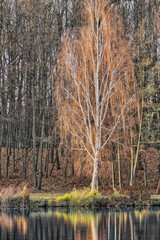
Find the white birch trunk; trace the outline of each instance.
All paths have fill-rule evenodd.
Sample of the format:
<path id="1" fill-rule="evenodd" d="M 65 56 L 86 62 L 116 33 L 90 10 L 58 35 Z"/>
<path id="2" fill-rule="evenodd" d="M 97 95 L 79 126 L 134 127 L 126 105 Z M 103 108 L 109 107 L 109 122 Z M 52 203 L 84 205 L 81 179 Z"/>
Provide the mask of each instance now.
<path id="1" fill-rule="evenodd" d="M 92 178 L 92 182 L 91 191 L 96 191 L 94 190 L 98 191 L 98 168 L 99 158 L 99 154 L 97 153 L 94 160 L 93 174 Z"/>

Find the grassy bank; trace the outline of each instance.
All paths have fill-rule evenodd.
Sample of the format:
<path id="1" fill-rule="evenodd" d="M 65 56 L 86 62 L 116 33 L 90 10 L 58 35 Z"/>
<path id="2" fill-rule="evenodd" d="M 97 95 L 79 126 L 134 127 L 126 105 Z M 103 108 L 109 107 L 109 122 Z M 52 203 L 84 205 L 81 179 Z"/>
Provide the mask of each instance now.
<path id="1" fill-rule="evenodd" d="M 80 190 L 76 190 L 76 189 L 69 194 L 65 194 L 63 197 L 59 197 L 56 199 L 56 203 L 59 204 L 64 202 L 65 203 L 70 207 L 77 207 L 88 208 L 92 208 L 101 207 L 105 198 L 97 191 L 93 191 L 91 192 L 87 187 L 86 189 Z"/>
<path id="2" fill-rule="evenodd" d="M 87 187 L 86 189 L 78 190 L 74 190 L 70 193 L 64 193 L 66 194 L 60 193 L 48 194 L 44 193 L 36 194 L 30 194 L 30 199 L 32 208 L 37 207 L 65 207 L 76 208 L 74 207 L 83 208 L 89 208 L 87 209 L 99 208 L 103 207 L 104 208 L 116 208 L 137 207 L 148 206 L 152 205 L 152 201 L 141 201 L 141 199 L 137 200 L 131 199 L 129 195 L 122 194 L 118 191 L 114 191 L 112 194 L 104 195 L 96 191 L 91 192 Z"/>
<path id="3" fill-rule="evenodd" d="M 22 189 L 9 188 L 0 192 L 0 196 L 1 202 L 1 208 L 8 208 L 25 209 L 35 211 L 39 209 L 39 207 L 66 207 L 75 208 L 75 207 L 92 209 L 97 208 L 115 208 L 113 207 L 120 208 L 132 207 L 153 206 L 155 205 L 160 206 L 160 198 L 154 196 L 148 200 L 143 200 L 141 195 L 138 200 L 133 199 L 131 195 L 123 194 L 116 190 L 110 194 L 101 194 L 100 192 L 96 191 L 91 192 L 89 188 L 80 189 L 80 190 L 75 189 L 69 193 L 42 193 L 44 192 L 38 193 L 31 193 L 27 192 L 26 186 Z"/>

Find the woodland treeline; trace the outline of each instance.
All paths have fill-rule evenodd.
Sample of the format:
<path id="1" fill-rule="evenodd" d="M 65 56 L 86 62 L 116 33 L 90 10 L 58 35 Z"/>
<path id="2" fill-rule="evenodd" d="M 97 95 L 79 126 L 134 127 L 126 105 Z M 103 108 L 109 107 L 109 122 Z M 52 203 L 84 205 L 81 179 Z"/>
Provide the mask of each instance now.
<path id="1" fill-rule="evenodd" d="M 86 152 L 77 150 L 76 139 L 62 121 L 66 118 L 64 96 L 60 94 L 59 86 L 61 75 L 59 65 L 61 58 L 61 51 L 66 33 L 71 33 L 72 38 L 78 38 L 80 29 L 87 26 L 87 16 L 83 13 L 84 8 L 83 1 L 79 0 L 10 0 L 0 0 L 0 178 L 9 178 L 11 173 L 17 172 L 21 169 L 20 173 L 26 180 L 28 168 L 32 169 L 35 188 L 41 189 L 42 179 L 51 176 L 54 168 L 60 169 L 63 164 L 64 178 L 69 174 L 80 176 L 91 176 L 93 170 Z M 111 166 L 110 175 L 115 188 L 115 172 L 118 173 L 118 182 L 120 188 L 123 183 L 121 174 L 124 170 L 128 173 L 125 184 L 131 185 L 135 183 L 137 164 L 144 166 L 145 185 L 147 186 L 147 164 L 145 160 L 145 152 L 148 147 L 152 147 L 159 151 L 160 140 L 160 84 L 160 18 L 159 14 L 160 6 L 160 0 L 113 0 L 108 4 L 114 8 L 121 18 L 121 28 L 125 34 L 124 39 L 127 44 L 135 79 L 134 92 L 136 96 L 136 103 L 128 115 L 122 119 L 122 126 L 117 126 L 112 137 L 101 153 L 99 179 L 108 179 L 107 167 Z M 113 108 L 112 115 L 117 109 Z M 116 104 L 120 104 L 116 98 Z M 111 115 L 108 121 L 113 119 Z M 106 127 L 110 128 L 107 122 Z"/>

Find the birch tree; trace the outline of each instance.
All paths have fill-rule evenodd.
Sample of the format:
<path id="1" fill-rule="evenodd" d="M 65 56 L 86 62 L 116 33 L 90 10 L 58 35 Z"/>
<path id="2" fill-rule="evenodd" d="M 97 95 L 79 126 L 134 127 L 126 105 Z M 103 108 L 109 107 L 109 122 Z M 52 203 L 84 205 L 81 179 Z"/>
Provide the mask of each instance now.
<path id="1" fill-rule="evenodd" d="M 133 66 L 130 58 L 128 45 L 125 39 L 123 28 L 120 20 L 114 8 L 103 0 L 95 0 L 85 2 L 85 13 L 87 24 L 83 28 L 79 29 L 77 38 L 71 32 L 66 33 L 62 50 L 61 67 L 61 87 L 63 95 L 64 104 L 62 104 L 65 109 L 65 114 L 63 119 L 69 130 L 78 141 L 78 145 L 75 149 L 86 151 L 93 164 L 93 170 L 91 190 L 98 190 L 98 166 L 102 150 L 106 147 L 114 132 L 118 124 L 124 125 L 125 121 L 124 116 L 131 105 L 132 98 L 131 89 L 134 85 Z"/>

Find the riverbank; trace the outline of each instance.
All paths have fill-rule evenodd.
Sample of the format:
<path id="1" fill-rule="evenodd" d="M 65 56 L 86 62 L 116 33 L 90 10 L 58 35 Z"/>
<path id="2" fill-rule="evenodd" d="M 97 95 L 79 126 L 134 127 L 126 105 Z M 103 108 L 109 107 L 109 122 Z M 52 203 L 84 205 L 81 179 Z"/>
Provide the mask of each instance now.
<path id="1" fill-rule="evenodd" d="M 35 211 L 39 211 L 40 208 L 52 208 L 63 207 L 61 208 L 67 207 L 74 208 L 93 209 L 97 209 L 101 208 L 108 209 L 141 209 L 145 208 L 156 207 L 154 206 L 160 207 L 160 196 L 154 195 L 148 200 L 146 201 L 140 201 L 140 199 L 136 201 L 130 199 L 130 196 L 121 195 L 118 191 L 116 191 L 111 195 L 105 195 L 107 196 L 102 195 L 98 198 L 98 202 L 94 197 L 92 200 L 87 200 L 84 205 L 82 200 L 76 201 L 71 205 L 68 200 L 66 196 L 70 194 L 56 193 L 35 193 L 25 194 L 23 197 L 21 193 L 20 195 L 15 197 L 14 196 L 10 196 L 5 200 L 5 204 L 4 205 L 4 200 L 1 201 L 1 208 L 4 209 L 13 209 L 20 210 Z M 57 201 L 57 199 L 61 199 L 61 201 Z"/>
<path id="2" fill-rule="evenodd" d="M 134 187 L 134 189 L 132 188 L 116 190 L 108 189 L 108 191 L 101 190 L 98 192 L 90 192 L 90 188 L 82 188 L 78 190 L 74 187 L 71 192 L 71 190 L 60 192 L 56 192 L 58 193 L 52 191 L 48 192 L 39 191 L 32 191 L 28 188 L 28 184 L 22 186 L 16 187 L 12 186 L 7 188 L 3 188 L 0 193 L 1 203 L 1 208 L 23 209 L 26 210 L 37 211 L 41 207 L 45 208 L 52 207 L 52 208 L 59 207 L 77 207 L 90 209 L 101 208 L 118 208 L 122 209 L 127 208 L 138 208 L 154 206 L 160 206 L 160 195 L 157 200 L 157 195 L 149 194 L 151 191 L 146 192 L 147 189 L 140 191 Z M 62 190 L 62 188 L 59 189 Z"/>
<path id="3" fill-rule="evenodd" d="M 131 199 L 130 200 L 130 196 L 118 196 L 118 193 L 106 196 L 102 196 L 101 200 L 99 201 L 97 205 L 96 204 L 91 206 L 82 206 L 82 204 L 73 206 L 70 206 L 67 200 L 63 200 L 64 199 L 66 194 L 65 195 L 61 193 L 50 194 L 46 194 L 40 193 L 42 194 L 31 194 L 30 197 L 31 208 L 32 210 L 37 209 L 40 207 L 46 207 L 44 208 L 50 207 L 54 208 L 59 207 L 68 207 L 75 208 L 73 207 L 88 208 L 94 209 L 101 208 L 109 209 L 112 208 L 123 209 L 130 208 L 134 209 L 138 208 L 153 207 L 155 206 L 160 207 L 160 197 L 155 198 L 157 197 L 155 195 L 148 200 L 144 201 L 135 201 Z M 55 201 L 59 198 L 63 198 L 62 199 L 62 201 Z"/>

